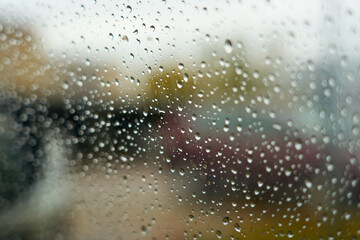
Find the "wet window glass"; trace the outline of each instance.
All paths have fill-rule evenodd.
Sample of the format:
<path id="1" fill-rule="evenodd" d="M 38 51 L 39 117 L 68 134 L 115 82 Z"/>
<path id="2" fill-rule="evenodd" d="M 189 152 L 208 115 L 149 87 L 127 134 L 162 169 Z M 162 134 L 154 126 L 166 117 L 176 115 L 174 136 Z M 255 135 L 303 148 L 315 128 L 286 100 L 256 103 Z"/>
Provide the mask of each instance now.
<path id="1" fill-rule="evenodd" d="M 282 1 L 278 0 L 250 1 L 233 0 L 215 1 L 116 1 L 110 0 L 72 1 L 0 1 L 0 239 L 307 239 L 360 239 L 360 45 L 359 41 L 360 3 L 353 1 Z"/>

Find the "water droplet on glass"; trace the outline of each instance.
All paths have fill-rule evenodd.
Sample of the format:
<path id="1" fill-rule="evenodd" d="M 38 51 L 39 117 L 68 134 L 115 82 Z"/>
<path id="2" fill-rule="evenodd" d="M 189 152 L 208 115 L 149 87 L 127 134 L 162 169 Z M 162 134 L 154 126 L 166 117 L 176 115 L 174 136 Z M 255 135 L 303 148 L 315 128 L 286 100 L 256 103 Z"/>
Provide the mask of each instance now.
<path id="1" fill-rule="evenodd" d="M 305 183 L 306 187 L 310 189 L 311 189 L 313 185 L 311 181 L 307 179 L 306 178 Z"/>
<path id="2" fill-rule="evenodd" d="M 216 235 L 220 240 L 222 237 L 222 232 L 220 230 L 216 230 Z"/>
<path id="3" fill-rule="evenodd" d="M 224 217 L 223 219 L 223 223 L 224 225 L 228 225 L 229 221 L 230 221 L 229 218 L 230 217 Z"/>
<path id="4" fill-rule="evenodd" d="M 62 88 L 65 90 L 69 89 L 69 84 L 67 82 L 63 82 L 65 83 L 62 83 Z"/>
<path id="5" fill-rule="evenodd" d="M 232 43 L 228 38 L 225 42 L 224 49 L 225 47 L 225 52 L 229 54 L 232 53 L 233 49 Z"/>
<path id="6" fill-rule="evenodd" d="M 195 134 L 195 139 L 197 140 L 201 140 L 201 136 L 198 132 L 196 133 Z"/>
<path id="7" fill-rule="evenodd" d="M 179 80 L 177 83 L 177 86 L 180 90 L 183 86 L 183 85 Z"/>
<path id="8" fill-rule="evenodd" d="M 303 145 L 303 143 L 301 139 L 298 139 L 295 143 L 295 149 L 299 151 L 302 149 Z"/>
<path id="9" fill-rule="evenodd" d="M 241 232 L 241 228 L 239 224 L 237 223 L 235 223 L 234 228 L 237 232 Z"/>

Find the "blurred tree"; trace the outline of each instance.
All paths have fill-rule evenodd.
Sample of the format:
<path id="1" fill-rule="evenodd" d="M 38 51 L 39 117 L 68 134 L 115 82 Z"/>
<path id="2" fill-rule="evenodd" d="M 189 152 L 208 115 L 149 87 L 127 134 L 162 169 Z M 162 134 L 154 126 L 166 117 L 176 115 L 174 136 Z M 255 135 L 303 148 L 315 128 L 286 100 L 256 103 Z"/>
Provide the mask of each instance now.
<path id="1" fill-rule="evenodd" d="M 28 26 L 17 24 L 18 23 L 6 24 L 0 24 L 0 85 L 3 90 L 8 90 L 8 94 L 19 96 L 26 98 L 31 101 L 44 97 L 48 99 L 52 98 L 54 89 L 53 85 L 57 79 L 56 78 L 53 69 L 46 56 L 41 42 L 37 37 L 37 35 L 32 33 Z"/>
<path id="2" fill-rule="evenodd" d="M 163 108 L 170 108 L 171 106 L 185 104 L 191 98 L 194 91 L 194 79 L 188 76 L 190 75 L 183 70 L 179 70 L 172 68 L 170 64 L 169 66 L 164 67 L 164 69 L 151 74 L 148 78 L 149 89 L 150 93 L 151 99 L 149 104 Z"/>

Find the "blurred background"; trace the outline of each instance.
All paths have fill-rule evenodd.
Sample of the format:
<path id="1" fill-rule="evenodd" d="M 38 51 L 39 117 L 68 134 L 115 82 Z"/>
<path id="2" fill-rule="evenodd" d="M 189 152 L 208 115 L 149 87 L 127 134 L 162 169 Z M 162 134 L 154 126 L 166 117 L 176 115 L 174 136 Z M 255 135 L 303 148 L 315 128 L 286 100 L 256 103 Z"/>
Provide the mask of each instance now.
<path id="1" fill-rule="evenodd" d="M 6 0 L 0 2 L 0 158 L 0 239 L 317 239 L 360 239 L 360 138 L 360 64 L 360 45 L 359 41 L 360 3 L 353 1 L 302 1 L 292 2 L 276 0 L 258 1 L 174 1 L 138 2 L 105 0 L 77 1 Z"/>

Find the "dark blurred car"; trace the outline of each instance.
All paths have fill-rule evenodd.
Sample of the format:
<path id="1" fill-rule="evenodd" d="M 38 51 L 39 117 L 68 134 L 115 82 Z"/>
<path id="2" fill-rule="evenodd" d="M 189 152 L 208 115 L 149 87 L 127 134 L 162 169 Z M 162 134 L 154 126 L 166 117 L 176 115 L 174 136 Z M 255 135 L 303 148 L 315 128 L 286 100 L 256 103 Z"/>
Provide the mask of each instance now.
<path id="1" fill-rule="evenodd" d="M 164 114 L 160 132 L 163 138 L 162 144 L 171 163 L 174 167 L 197 172 L 205 179 L 205 189 L 213 194 L 220 193 L 224 196 L 228 194 L 248 194 L 256 198 L 261 198 L 265 196 L 276 196 L 281 197 L 292 196 L 298 192 L 301 187 L 307 187 L 306 183 L 310 184 L 313 178 L 325 169 L 324 153 L 326 148 L 315 136 L 309 133 L 302 133 L 298 127 L 297 120 L 292 121 L 289 112 L 288 119 L 271 118 L 268 114 L 260 113 L 254 114 L 248 113 L 243 106 L 219 110 L 215 108 L 189 109 Z"/>

